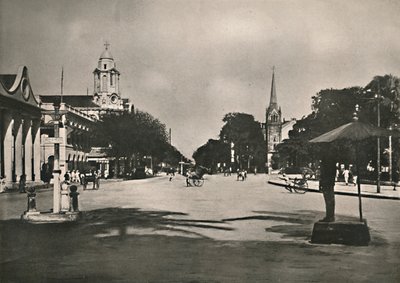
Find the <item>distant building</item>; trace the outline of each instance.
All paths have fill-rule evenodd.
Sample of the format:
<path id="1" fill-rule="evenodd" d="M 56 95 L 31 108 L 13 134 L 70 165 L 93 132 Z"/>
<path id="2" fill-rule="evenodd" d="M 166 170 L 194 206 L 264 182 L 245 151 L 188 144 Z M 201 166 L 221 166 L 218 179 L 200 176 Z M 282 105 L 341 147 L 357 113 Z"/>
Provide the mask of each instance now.
<path id="1" fill-rule="evenodd" d="M 60 144 L 60 158 L 59 162 L 62 181 L 64 175 L 67 171 L 78 170 L 82 172 L 88 169 L 88 156 L 90 152 L 93 141 L 92 131 L 98 119 L 83 112 L 63 102 L 60 106 L 60 112 L 62 113 L 61 120 L 59 124 L 59 136 L 63 140 Z M 54 153 L 54 144 L 50 142 L 48 138 L 54 137 L 54 119 L 52 114 L 54 113 L 54 107 L 53 103 L 45 102 L 41 102 L 42 116 L 42 122 L 40 127 L 41 137 L 41 179 L 45 182 L 49 182 L 51 178 L 51 173 L 53 169 Z"/>
<path id="2" fill-rule="evenodd" d="M 64 103 L 93 117 L 99 119 L 102 114 L 124 112 L 124 111 L 131 112 L 133 108 L 133 106 L 127 98 L 122 98 L 120 90 L 120 73 L 116 68 L 116 64 L 109 49 L 109 44 L 105 43 L 105 49 L 100 56 L 98 62 L 97 66 L 93 72 L 94 78 L 94 89 L 92 94 L 65 95 L 61 96 Z M 40 100 L 45 103 L 50 103 L 59 97 L 59 95 L 40 95 Z"/>
<path id="3" fill-rule="evenodd" d="M 282 136 L 282 115 L 280 106 L 278 105 L 277 98 L 275 82 L 275 74 L 273 68 L 271 87 L 270 100 L 268 108 L 266 110 L 265 136 L 266 140 L 267 152 L 267 168 L 271 168 L 271 159 L 277 145 L 281 142 Z"/>
<path id="4" fill-rule="evenodd" d="M 67 170 L 87 170 L 87 166 L 95 167 L 103 173 L 111 171 L 113 158 L 107 156 L 106 151 L 99 148 L 92 148 L 92 138 L 90 130 L 96 122 L 100 120 L 102 115 L 108 113 L 113 113 L 132 112 L 133 106 L 128 100 L 121 97 L 120 86 L 120 72 L 116 69 L 116 64 L 109 49 L 109 44 L 105 43 L 105 49 L 100 56 L 97 66 L 93 72 L 94 78 L 94 89 L 93 94 L 69 95 L 40 95 L 41 106 L 45 110 L 49 110 L 54 109 L 52 105 L 54 101 L 61 99 L 62 103 L 62 107 L 66 112 L 62 119 L 64 127 L 60 129 L 60 133 L 64 138 L 64 150 L 60 153 L 62 161 L 60 165 L 66 164 L 61 169 L 63 173 Z M 43 143 L 42 147 L 44 162 L 53 154 L 52 147 Z M 45 122 L 42 127 L 42 134 L 52 135 L 50 126 Z"/>
<path id="5" fill-rule="evenodd" d="M 19 68 L 17 74 L 4 74 L 0 75 L 0 175 L 5 181 L 6 187 L 11 188 L 18 182 L 24 174 L 27 183 L 40 180 L 40 133 L 39 129 L 41 118 L 41 110 L 32 90 L 28 74 L 28 69 L 24 66 Z"/>
<path id="6" fill-rule="evenodd" d="M 294 118 L 289 119 L 291 120 L 286 120 L 284 119 L 282 123 L 281 138 L 281 142 L 287 139 L 289 139 L 289 133 L 292 129 L 293 131 L 293 127 L 296 123 L 298 121 Z"/>
<path id="7" fill-rule="evenodd" d="M 295 125 L 296 120 L 292 119 L 288 121 L 282 120 L 282 113 L 281 108 L 278 104 L 277 97 L 275 79 L 275 69 L 273 68 L 270 96 L 269 105 L 266 110 L 266 121 L 264 125 L 262 125 L 266 142 L 267 153 L 266 160 L 266 165 L 268 173 L 272 167 L 272 162 L 271 164 L 273 154 L 276 152 L 276 146 L 284 140 L 289 138 L 289 131 L 292 130 L 294 123 Z"/>

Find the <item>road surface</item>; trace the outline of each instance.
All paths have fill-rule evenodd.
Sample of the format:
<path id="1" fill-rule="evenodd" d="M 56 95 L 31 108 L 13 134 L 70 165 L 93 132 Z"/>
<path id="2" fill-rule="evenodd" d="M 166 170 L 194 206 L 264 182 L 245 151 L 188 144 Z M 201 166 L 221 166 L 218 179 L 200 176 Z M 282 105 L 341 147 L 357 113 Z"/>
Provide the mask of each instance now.
<path id="1" fill-rule="evenodd" d="M 337 245 L 317 245 L 309 243 L 313 224 L 324 216 L 324 207 L 322 195 L 315 193 L 293 194 L 280 187 L 267 184 L 267 175 L 249 175 L 245 182 L 237 181 L 235 176 L 207 175 L 203 187 L 186 187 L 184 177 L 176 175 L 170 183 L 168 176 L 164 176 L 143 180 L 102 182 L 100 190 L 80 190 L 80 208 L 83 212 L 82 222 L 71 224 L 45 224 L 35 225 L 23 223 L 18 219 L 26 207 L 26 195 L 17 193 L 0 195 L 0 229 L 1 233 L 0 270 L 0 282 L 380 282 L 400 282 L 400 202 L 395 200 L 363 199 L 364 216 L 368 221 L 372 239 L 369 247 L 356 247 Z M 336 196 L 337 220 L 358 220 L 358 201 L 356 197 Z M 51 209 L 52 191 L 40 191 L 37 197 L 38 209 L 43 211 Z"/>

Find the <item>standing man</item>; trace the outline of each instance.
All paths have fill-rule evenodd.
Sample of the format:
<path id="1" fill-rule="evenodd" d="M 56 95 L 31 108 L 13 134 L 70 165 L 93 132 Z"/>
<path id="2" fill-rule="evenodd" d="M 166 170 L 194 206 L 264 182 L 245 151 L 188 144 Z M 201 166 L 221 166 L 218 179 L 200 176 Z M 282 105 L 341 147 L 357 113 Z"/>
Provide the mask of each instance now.
<path id="1" fill-rule="evenodd" d="M 396 191 L 396 187 L 399 181 L 400 173 L 398 168 L 395 168 L 394 172 L 393 170 L 393 175 L 392 180 L 393 178 L 393 191 Z"/>
<path id="2" fill-rule="evenodd" d="M 349 178 L 350 172 L 347 168 L 343 171 L 343 174 L 346 186 L 348 185 Z"/>
<path id="3" fill-rule="evenodd" d="M 335 200 L 334 189 L 336 174 L 336 162 L 334 157 L 335 155 L 330 152 L 332 148 L 328 148 L 325 152 L 322 158 L 321 163 L 321 169 L 320 167 L 321 172 L 319 184 L 320 191 L 322 191 L 324 197 L 326 212 L 326 216 L 320 222 L 335 222 Z"/>

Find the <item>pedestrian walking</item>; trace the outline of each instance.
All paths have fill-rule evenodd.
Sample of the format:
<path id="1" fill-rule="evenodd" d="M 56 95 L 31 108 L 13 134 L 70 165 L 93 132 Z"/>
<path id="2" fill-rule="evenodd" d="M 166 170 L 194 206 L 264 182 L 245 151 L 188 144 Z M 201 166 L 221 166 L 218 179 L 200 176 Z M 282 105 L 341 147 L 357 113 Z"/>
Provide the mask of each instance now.
<path id="1" fill-rule="evenodd" d="M 337 183 L 339 181 L 340 171 L 338 167 L 338 164 L 336 164 L 336 167 L 335 180 Z"/>
<path id="2" fill-rule="evenodd" d="M 27 175 L 23 174 L 20 176 L 19 185 L 19 192 L 21 193 L 25 193 L 26 191 L 26 176 Z"/>
<path id="3" fill-rule="evenodd" d="M 352 181 L 355 187 L 357 184 L 357 178 L 358 178 L 357 174 L 357 170 L 355 166 L 356 165 L 354 165 L 350 167 L 350 172 L 352 176 Z"/>
<path id="4" fill-rule="evenodd" d="M 76 171 L 74 170 L 72 170 L 71 175 L 71 182 L 76 182 Z"/>
<path id="5" fill-rule="evenodd" d="M 346 168 L 343 172 L 343 174 L 346 186 L 348 185 L 349 177 L 350 173 L 348 169 Z"/>
<path id="6" fill-rule="evenodd" d="M 77 183 L 81 183 L 80 177 L 80 173 L 79 170 L 76 170 L 75 178 Z"/>
<path id="7" fill-rule="evenodd" d="M 393 178 L 392 176 L 393 184 L 393 191 L 396 191 L 397 183 L 398 185 L 400 173 L 398 168 L 396 168 L 393 173 Z"/>
<path id="8" fill-rule="evenodd" d="M 0 176 L 0 193 L 1 193 L 5 191 L 5 176 L 3 177 L 4 176 Z"/>

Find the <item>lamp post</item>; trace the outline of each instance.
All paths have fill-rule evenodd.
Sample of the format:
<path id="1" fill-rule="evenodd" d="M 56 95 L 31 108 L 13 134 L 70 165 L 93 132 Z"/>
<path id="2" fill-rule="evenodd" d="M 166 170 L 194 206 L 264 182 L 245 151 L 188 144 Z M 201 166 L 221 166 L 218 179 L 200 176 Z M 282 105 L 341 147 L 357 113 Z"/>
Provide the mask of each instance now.
<path id="1" fill-rule="evenodd" d="M 381 170 L 381 165 L 380 146 L 380 138 L 378 135 L 377 140 L 377 193 L 380 193 L 381 189 L 380 191 Z M 377 100 L 377 126 L 380 127 L 380 102 L 381 96 L 379 92 L 375 95 L 375 97 Z"/>
<path id="2" fill-rule="evenodd" d="M 54 161 L 53 176 L 54 180 L 53 185 L 53 213 L 59 213 L 60 211 L 61 192 L 60 181 L 60 175 L 61 173 L 59 159 L 60 161 L 60 156 L 59 143 L 55 141 L 54 146 Z M 59 131 L 60 111 L 59 113 L 60 107 L 60 101 L 57 101 L 53 103 L 54 109 L 54 120 L 53 118 L 54 126 L 54 138 L 57 139 L 59 138 Z"/>
<path id="3" fill-rule="evenodd" d="M 392 165 L 393 167 L 392 160 L 392 136 L 389 136 L 389 153 L 388 151 L 389 157 L 389 180 L 391 184 L 393 179 L 392 170 Z M 390 132 L 392 130 L 392 126 L 390 126 L 389 128 Z"/>
<path id="4" fill-rule="evenodd" d="M 381 179 L 381 163 L 380 144 L 380 138 L 378 135 L 377 140 L 377 193 L 380 193 L 381 191 L 380 187 Z M 377 126 L 380 127 L 380 104 L 381 96 L 379 91 L 375 94 L 373 99 L 377 101 Z M 364 92 L 364 93 L 369 92 L 367 93 L 371 93 L 371 89 L 369 89 Z"/>

